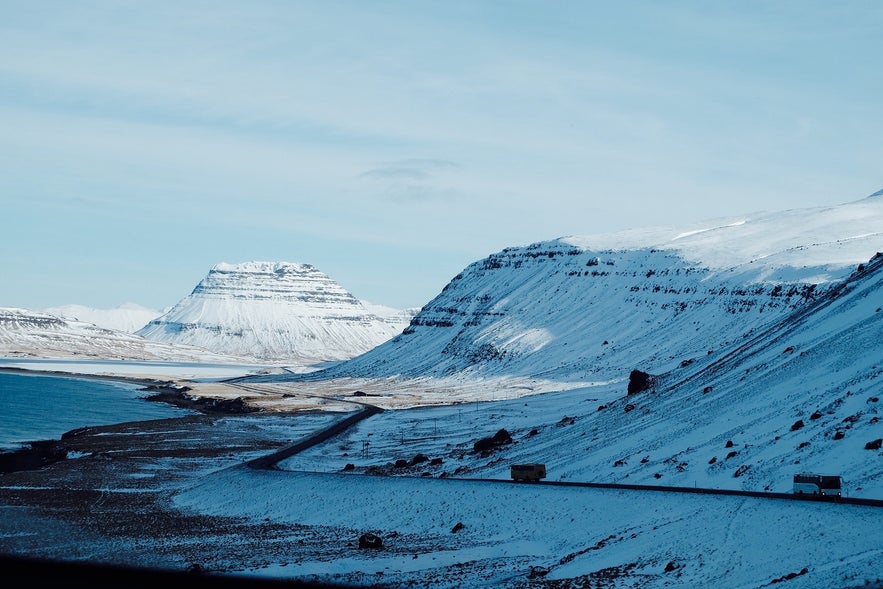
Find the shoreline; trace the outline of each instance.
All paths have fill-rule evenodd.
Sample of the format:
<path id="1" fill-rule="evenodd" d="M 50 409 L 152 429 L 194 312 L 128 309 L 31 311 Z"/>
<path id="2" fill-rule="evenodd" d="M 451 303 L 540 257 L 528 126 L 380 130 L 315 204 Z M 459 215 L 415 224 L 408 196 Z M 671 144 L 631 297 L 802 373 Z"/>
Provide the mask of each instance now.
<path id="1" fill-rule="evenodd" d="M 258 407 L 251 405 L 241 397 L 230 399 L 219 399 L 203 395 L 190 393 L 199 390 L 181 382 L 191 382 L 168 379 L 82 373 L 59 371 L 33 370 L 14 367 L 0 367 L 0 373 L 9 373 L 27 376 L 42 376 L 88 380 L 110 381 L 142 386 L 144 391 L 151 392 L 144 399 L 149 401 L 165 403 L 179 408 L 188 409 L 207 415 L 224 415 L 256 413 L 262 410 Z"/>
<path id="2" fill-rule="evenodd" d="M 119 375 L 110 375 L 70 372 L 54 370 L 34 370 L 16 367 L 0 367 L 0 373 L 9 373 L 34 376 L 45 376 L 80 379 L 87 380 L 99 380 L 120 382 L 145 386 L 156 385 L 167 383 L 175 383 L 174 379 L 168 380 L 140 377 L 131 377 Z"/>
<path id="3" fill-rule="evenodd" d="M 142 398 L 146 401 L 164 403 L 178 408 L 191 410 L 198 415 L 215 416 L 244 415 L 261 412 L 261 408 L 250 405 L 240 397 L 233 399 L 219 399 L 189 394 L 193 389 L 174 380 L 166 380 L 155 378 L 131 377 L 116 375 L 103 375 L 57 371 L 46 371 L 32 370 L 15 367 L 0 367 L 0 373 L 15 374 L 25 376 L 38 376 L 84 380 L 120 382 L 144 387 L 140 390 L 152 393 Z M 34 440 L 22 441 L 23 447 L 15 450 L 0 450 L 0 473 L 38 469 L 67 458 L 67 452 L 61 448 L 65 438 L 76 434 L 85 428 L 75 428 L 61 434 L 58 439 Z M 122 421 L 115 425 L 134 422 Z"/>

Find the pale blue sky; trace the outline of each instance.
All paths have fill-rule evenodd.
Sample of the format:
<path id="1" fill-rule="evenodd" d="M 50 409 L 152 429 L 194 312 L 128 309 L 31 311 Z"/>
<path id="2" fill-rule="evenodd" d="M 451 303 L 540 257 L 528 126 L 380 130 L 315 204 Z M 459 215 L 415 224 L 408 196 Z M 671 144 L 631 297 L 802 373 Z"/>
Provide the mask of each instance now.
<path id="1" fill-rule="evenodd" d="M 883 1 L 794 2 L 390 1 L 0 1 L 0 250 L 5 260 L 0 289 L 0 305 L 37 309 L 71 302 L 106 309 L 129 301 L 158 309 L 177 303 L 217 262 L 284 261 L 313 264 L 362 300 L 401 308 L 423 306 L 468 264 L 507 247 L 560 237 L 682 223 L 757 211 L 831 205 L 859 199 L 883 187 Z"/>

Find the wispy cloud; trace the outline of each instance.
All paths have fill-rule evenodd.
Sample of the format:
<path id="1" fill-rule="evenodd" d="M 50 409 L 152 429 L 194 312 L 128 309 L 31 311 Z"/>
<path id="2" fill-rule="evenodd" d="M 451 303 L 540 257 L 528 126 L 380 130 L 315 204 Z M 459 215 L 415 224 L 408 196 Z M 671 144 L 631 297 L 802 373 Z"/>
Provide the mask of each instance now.
<path id="1" fill-rule="evenodd" d="M 447 184 L 444 177 L 460 169 L 461 165 L 451 160 L 424 158 L 412 158 L 382 163 L 359 174 L 359 178 L 370 181 L 381 190 L 381 194 L 390 201 L 399 203 L 408 202 L 426 202 L 436 200 L 450 200 L 457 197 L 457 191 Z"/>
<path id="2" fill-rule="evenodd" d="M 360 174 L 360 177 L 365 178 L 383 180 L 428 180 L 440 173 L 460 168 L 459 164 L 449 160 L 437 159 L 407 159 L 394 162 L 383 163 Z"/>

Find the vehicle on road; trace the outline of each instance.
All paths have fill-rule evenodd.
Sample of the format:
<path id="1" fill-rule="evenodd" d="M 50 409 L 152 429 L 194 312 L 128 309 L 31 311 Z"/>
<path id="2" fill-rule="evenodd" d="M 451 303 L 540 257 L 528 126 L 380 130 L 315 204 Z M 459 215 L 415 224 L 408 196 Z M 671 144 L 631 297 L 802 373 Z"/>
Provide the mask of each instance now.
<path id="1" fill-rule="evenodd" d="M 529 463 L 527 464 L 516 464 L 511 466 L 511 478 L 516 481 L 521 481 L 536 482 L 546 477 L 546 468 L 544 464 L 536 463 Z"/>
<path id="2" fill-rule="evenodd" d="M 794 474 L 793 483 L 793 493 L 800 495 L 805 494 L 825 496 L 833 496 L 840 497 L 842 492 L 840 475 L 825 475 L 809 473 Z"/>

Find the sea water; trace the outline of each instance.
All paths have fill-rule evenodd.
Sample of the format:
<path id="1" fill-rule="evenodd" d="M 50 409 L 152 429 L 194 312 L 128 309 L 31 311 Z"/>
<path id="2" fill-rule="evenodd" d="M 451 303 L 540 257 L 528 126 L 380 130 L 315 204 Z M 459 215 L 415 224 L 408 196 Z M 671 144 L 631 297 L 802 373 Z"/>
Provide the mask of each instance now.
<path id="1" fill-rule="evenodd" d="M 144 398 L 150 394 L 142 385 L 71 377 L 0 373 L 0 451 L 16 450 L 31 441 L 58 439 L 63 434 L 76 428 L 189 415 L 194 412 L 162 403 L 148 401 Z"/>

